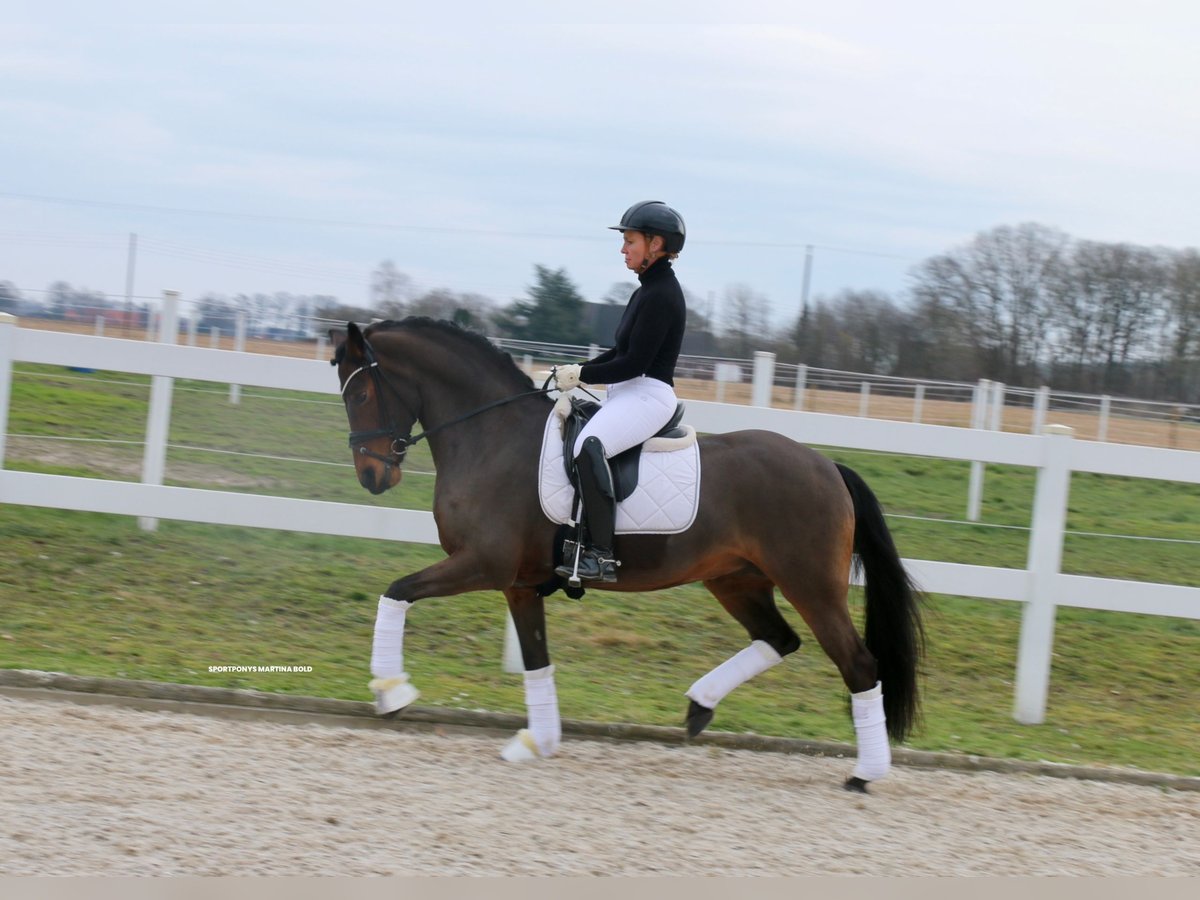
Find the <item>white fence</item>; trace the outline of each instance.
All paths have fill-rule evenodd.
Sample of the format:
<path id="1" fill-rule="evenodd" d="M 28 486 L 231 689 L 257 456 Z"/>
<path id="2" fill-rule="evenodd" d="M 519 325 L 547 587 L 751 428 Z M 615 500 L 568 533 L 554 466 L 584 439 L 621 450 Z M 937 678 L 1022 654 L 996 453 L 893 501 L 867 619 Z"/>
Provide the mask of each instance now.
<path id="1" fill-rule="evenodd" d="M 1027 435 L 689 400 L 687 420 L 700 431 L 712 433 L 755 428 L 775 431 L 809 444 L 1032 467 L 1038 471 L 1026 567 L 1022 570 L 913 559 L 904 560 L 921 587 L 930 592 L 1024 603 L 1016 676 L 1014 717 L 1023 723 L 1044 721 L 1056 606 L 1065 606 L 1200 619 L 1200 588 L 1061 574 L 1060 570 L 1070 476 L 1076 471 L 1200 484 L 1200 453 L 1074 440 L 1068 429 L 1047 426 L 1043 435 Z M 22 329 L 13 317 L 0 314 L 0 468 L 3 464 L 14 361 L 90 368 L 154 376 L 142 484 L 0 470 L 0 503 L 138 516 L 148 528 L 158 518 L 411 542 L 437 543 L 436 528 L 429 512 L 163 486 L 158 464 L 166 439 L 173 377 L 337 395 L 337 383 L 327 362 L 193 347 Z M 769 377 L 764 363 L 759 377 Z"/>

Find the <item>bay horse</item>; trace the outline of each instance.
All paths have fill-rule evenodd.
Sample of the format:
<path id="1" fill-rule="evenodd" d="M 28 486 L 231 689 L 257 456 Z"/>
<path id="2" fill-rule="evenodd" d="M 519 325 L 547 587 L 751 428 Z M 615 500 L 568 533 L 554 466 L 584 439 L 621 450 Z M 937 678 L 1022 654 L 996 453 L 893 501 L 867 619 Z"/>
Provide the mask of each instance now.
<path id="1" fill-rule="evenodd" d="M 692 685 L 684 724 L 693 738 L 710 723 L 716 703 L 735 687 L 799 649 L 801 640 L 774 603 L 775 588 L 794 607 L 837 668 L 849 692 L 857 742 L 857 765 L 844 787 L 862 792 L 891 767 L 889 739 L 900 743 L 915 725 L 919 710 L 918 670 L 924 646 L 920 593 L 904 570 L 876 497 L 857 472 L 773 431 L 748 430 L 700 437 L 702 488 L 693 525 L 679 534 L 618 534 L 614 550 L 621 563 L 616 584 L 594 584 L 596 590 L 644 592 L 700 581 L 747 633 L 752 643 Z M 540 445 L 553 402 L 511 359 L 482 336 L 446 321 L 410 318 L 330 330 L 357 478 L 374 495 L 400 485 L 407 446 L 426 439 L 437 468 L 432 512 L 446 559 L 392 582 L 379 600 L 371 663 L 377 713 L 394 714 L 419 696 L 403 671 L 402 641 L 406 611 L 418 600 L 484 590 L 504 592 L 524 662 L 528 725 L 501 752 L 505 760 L 536 759 L 556 752 L 562 735 L 545 625 L 544 597 L 558 586 L 553 549 L 562 532 L 541 510 L 537 487 Z M 865 630 L 860 638 L 850 615 L 847 598 L 852 565 L 860 566 L 865 578 Z M 417 421 L 426 430 L 413 437 Z"/>

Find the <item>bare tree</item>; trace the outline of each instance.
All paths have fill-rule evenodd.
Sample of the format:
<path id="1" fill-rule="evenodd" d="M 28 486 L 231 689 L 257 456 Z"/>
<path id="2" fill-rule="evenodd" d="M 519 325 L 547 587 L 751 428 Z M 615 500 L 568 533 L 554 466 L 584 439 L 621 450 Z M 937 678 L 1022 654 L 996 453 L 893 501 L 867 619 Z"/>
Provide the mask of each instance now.
<path id="1" fill-rule="evenodd" d="M 740 358 L 748 358 L 755 350 L 762 349 L 770 342 L 770 302 L 765 296 L 754 291 L 744 283 L 726 286 L 722 311 L 722 344 L 725 353 Z"/>
<path id="2" fill-rule="evenodd" d="M 1043 360 L 1051 302 L 1051 281 L 1068 238 L 1063 232 L 1032 222 L 1013 227 L 1002 226 L 977 235 L 969 245 L 919 264 L 914 271 L 914 296 L 921 302 L 955 309 L 961 313 L 985 376 L 1015 383 L 1034 372 Z"/>
<path id="3" fill-rule="evenodd" d="M 400 319 L 405 313 L 406 302 L 413 296 L 413 286 L 410 277 L 399 271 L 392 260 L 386 259 L 372 272 L 370 290 L 370 304 L 382 318 Z"/>
<path id="4" fill-rule="evenodd" d="M 1172 398 L 1189 402 L 1200 402 L 1200 253 L 1193 248 L 1171 254 L 1167 262 L 1165 299 L 1167 324 L 1161 355 L 1165 359 L 1166 377 L 1166 388 Z"/>
<path id="5" fill-rule="evenodd" d="M 975 290 L 973 278 L 960 259 L 944 255 L 925 260 L 913 273 L 911 324 L 903 352 L 904 364 L 902 374 L 954 380 L 977 380 L 985 370 L 981 352 L 981 328 L 973 316 L 972 296 Z"/>
<path id="6" fill-rule="evenodd" d="M 492 300 L 484 295 L 472 293 L 457 293 L 444 288 L 439 288 L 427 292 L 408 303 L 408 314 L 453 321 L 463 327 L 486 332 L 495 306 Z"/>
<path id="7" fill-rule="evenodd" d="M 899 360 L 903 316 L 884 293 L 876 291 L 843 291 L 834 301 L 837 315 L 844 335 L 842 368 L 880 374 L 892 374 Z"/>
<path id="8" fill-rule="evenodd" d="M 1059 332 L 1056 357 L 1060 368 L 1065 365 L 1076 389 L 1115 391 L 1124 390 L 1130 385 L 1130 362 L 1151 349 L 1155 323 L 1166 318 L 1169 277 L 1164 257 L 1155 251 L 1126 244 L 1079 241 L 1063 259 L 1052 289 L 1054 320 Z"/>

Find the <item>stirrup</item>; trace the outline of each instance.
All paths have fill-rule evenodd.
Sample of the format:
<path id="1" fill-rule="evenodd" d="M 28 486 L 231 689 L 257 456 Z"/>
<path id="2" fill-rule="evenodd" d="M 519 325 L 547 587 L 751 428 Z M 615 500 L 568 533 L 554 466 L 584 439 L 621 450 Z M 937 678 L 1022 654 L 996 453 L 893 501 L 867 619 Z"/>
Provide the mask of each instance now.
<path id="1" fill-rule="evenodd" d="M 589 581 L 605 583 L 615 583 L 617 579 L 616 569 L 620 566 L 620 562 L 608 555 L 612 551 L 605 551 L 592 547 L 587 547 L 578 558 L 570 581 L 573 587 L 576 581 Z"/>

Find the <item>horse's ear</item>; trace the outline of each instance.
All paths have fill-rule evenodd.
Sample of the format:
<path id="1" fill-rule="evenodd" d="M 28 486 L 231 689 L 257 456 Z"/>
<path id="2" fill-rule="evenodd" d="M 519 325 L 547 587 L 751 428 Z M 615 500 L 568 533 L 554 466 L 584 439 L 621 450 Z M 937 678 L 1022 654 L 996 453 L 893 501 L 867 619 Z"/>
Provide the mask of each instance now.
<path id="1" fill-rule="evenodd" d="M 330 364 L 337 365 L 348 357 L 355 360 L 361 359 L 364 353 L 365 338 L 359 328 L 354 322 L 348 322 L 345 329 L 331 328 L 328 333 L 335 352 Z"/>

